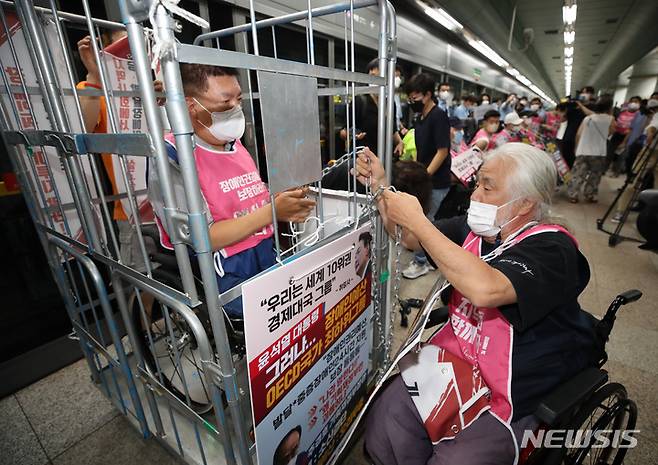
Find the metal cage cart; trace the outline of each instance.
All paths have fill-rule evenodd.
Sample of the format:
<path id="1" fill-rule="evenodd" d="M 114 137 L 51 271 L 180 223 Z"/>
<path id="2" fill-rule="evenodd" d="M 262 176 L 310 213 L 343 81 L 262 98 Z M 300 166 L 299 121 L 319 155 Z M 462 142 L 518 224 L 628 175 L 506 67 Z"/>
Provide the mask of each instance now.
<path id="1" fill-rule="evenodd" d="M 322 188 L 322 178 L 334 168 L 355 163 L 356 149 L 339 158 L 333 168 L 320 166 L 318 101 L 341 96 L 346 108 L 348 147 L 356 148 L 355 101 L 358 94 L 375 94 L 379 102 L 377 152 L 391 172 L 393 119 L 396 21 L 394 9 L 387 0 L 359 0 L 333 4 L 295 1 L 290 14 L 258 20 L 253 0 L 249 2 L 249 23 L 211 32 L 206 21 L 180 8 L 173 0 L 119 0 L 122 24 L 92 17 L 89 0 L 80 0 L 84 16 L 56 10 L 56 0 L 50 0 L 49 8 L 35 7 L 33 0 L 2 1 L 0 12 L 5 38 L 0 50 L 3 71 L 1 120 L 3 139 L 94 382 L 145 438 L 153 437 L 188 463 L 257 463 L 258 444 L 264 437 L 253 421 L 248 362 L 250 333 L 247 315 L 243 326 L 226 315 L 222 306 L 243 294 L 249 283 L 268 283 L 269 277 L 284 269 L 341 248 L 348 234 L 371 227 L 369 295 L 372 309 L 359 336 L 368 333 L 367 369 L 362 388 L 374 384 L 389 364 L 394 292 L 399 288 L 399 269 L 387 235 L 371 203 L 374 193 L 358 194 L 356 175 L 346 174 L 348 190 L 336 193 Z M 240 69 L 252 152 L 264 147 L 266 156 L 251 155 L 265 162 L 271 201 L 277 265 L 220 295 L 203 197 L 195 164 L 193 130 L 185 102 L 179 64 L 183 62 Z M 290 226 L 292 235 L 278 229 L 275 194 L 300 185 L 309 185 L 318 203 L 311 222 Z M 358 9 L 368 7 L 378 12 L 379 77 L 355 71 L 355 37 L 359 21 Z M 314 24 L 323 16 L 344 32 L 345 68 L 316 65 Z M 100 86 L 80 86 L 67 33 L 73 25 L 90 35 L 89 50 L 99 68 Z M 166 256 L 157 251 L 158 240 L 148 208 L 143 168 L 156 171 L 165 212 L 161 220 L 169 233 L 174 252 Z M 278 58 L 277 27 L 303 27 L 306 35 L 306 62 Z M 308 452 L 315 464 L 334 460 L 319 444 L 333 438 L 349 416 L 345 412 L 322 426 Z M 187 210 L 181 209 L 174 190 L 167 145 L 163 137 L 167 131 L 174 135 Z M 85 97 L 102 101 L 106 109 L 105 130 L 93 132 L 85 122 Z M 123 55 L 112 55 L 98 43 L 103 31 L 127 31 Z M 180 43 L 175 36 L 184 20 L 195 23 L 205 31 L 191 44 Z M 271 34 L 273 57 L 260 54 L 258 39 Z M 107 163 L 113 167 L 113 191 L 107 189 Z M 125 214 L 123 229 L 116 226 L 118 204 Z M 228 38 L 240 45 L 235 52 L 221 47 Z M 164 81 L 164 95 L 154 89 L 153 76 Z M 332 267 L 338 258 L 331 255 L 318 265 Z M 342 395 L 349 399 L 357 389 L 351 383 Z M 289 281 L 309 279 L 307 270 Z M 128 235 L 133 256 L 125 255 Z M 166 97 L 166 114 L 157 103 Z M 272 463 L 259 454 L 258 463 Z"/>

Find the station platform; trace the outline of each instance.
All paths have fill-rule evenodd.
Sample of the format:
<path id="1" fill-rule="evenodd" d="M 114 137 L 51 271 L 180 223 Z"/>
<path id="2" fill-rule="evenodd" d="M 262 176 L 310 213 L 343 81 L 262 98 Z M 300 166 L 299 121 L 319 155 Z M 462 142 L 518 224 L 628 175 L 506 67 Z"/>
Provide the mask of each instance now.
<path id="1" fill-rule="evenodd" d="M 596 219 L 602 216 L 622 182 L 620 178 L 603 177 L 598 204 L 570 204 L 562 191 L 555 196 L 554 212 L 566 219 L 590 264 L 592 275 L 589 285 L 581 296 L 580 304 L 589 311 L 601 317 L 617 293 L 633 288 L 641 289 L 644 295 L 639 301 L 620 310 L 608 348 L 609 360 L 606 365 L 611 381 L 623 383 L 638 406 L 638 446 L 627 454 L 625 463 L 630 465 L 654 463 L 658 452 L 658 418 L 655 401 L 655 387 L 658 383 L 658 321 L 655 317 L 658 298 L 658 254 L 638 249 L 638 243 L 625 241 L 612 248 L 608 247 L 608 236 L 596 229 Z M 144 440 L 125 417 L 113 406 L 91 382 L 85 361 L 81 360 L 0 401 L 0 447 L 3 465 L 60 465 L 73 464 L 96 465 L 171 465 L 181 463 L 154 440 Z M 401 297 L 424 297 L 439 275 L 431 273 L 412 281 L 402 279 Z M 399 345 L 404 338 L 405 330 L 396 321 L 394 341 Z M 351 464 L 365 464 L 358 446 L 349 458 Z M 636 235 L 633 214 L 624 229 L 626 235 Z M 411 259 L 411 253 L 403 253 L 403 265 Z"/>

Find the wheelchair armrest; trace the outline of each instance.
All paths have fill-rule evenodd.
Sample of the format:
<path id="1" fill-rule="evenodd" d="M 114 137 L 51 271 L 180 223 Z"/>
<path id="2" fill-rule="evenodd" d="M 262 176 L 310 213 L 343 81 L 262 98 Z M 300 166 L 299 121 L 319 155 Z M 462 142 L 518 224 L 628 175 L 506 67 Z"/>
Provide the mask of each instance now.
<path id="1" fill-rule="evenodd" d="M 623 305 L 634 302 L 638 300 L 642 297 L 643 293 L 640 291 L 636 289 L 632 289 L 618 295 L 618 298 L 622 299 L 621 300 L 621 305 Z"/>
<path id="2" fill-rule="evenodd" d="M 599 387 L 606 383 L 608 379 L 607 373 L 595 367 L 589 367 L 561 385 L 544 399 L 539 406 L 535 414 L 542 422 L 550 426 L 561 424 L 565 420 L 565 416 L 569 415 L 574 409 L 577 406 L 585 400 Z"/>
<path id="3" fill-rule="evenodd" d="M 447 322 L 449 318 L 448 306 L 442 306 L 431 311 L 428 318 L 427 322 L 425 326 L 426 329 L 431 328 L 440 324 Z"/>

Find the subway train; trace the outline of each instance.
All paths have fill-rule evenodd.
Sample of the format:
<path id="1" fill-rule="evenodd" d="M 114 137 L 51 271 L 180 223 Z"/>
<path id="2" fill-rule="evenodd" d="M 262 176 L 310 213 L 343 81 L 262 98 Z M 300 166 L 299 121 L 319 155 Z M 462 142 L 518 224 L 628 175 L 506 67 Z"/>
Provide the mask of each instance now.
<path id="1" fill-rule="evenodd" d="M 309 0 L 66 0 L 1 0 L 0 5 L 1 125 L 0 206 L 3 267 L 0 454 L 11 463 L 42 463 L 84 459 L 86 463 L 252 463 L 267 464 L 366 463 L 370 464 L 497 463 L 531 464 L 645 463 L 656 455 L 651 385 L 658 380 L 658 328 L 651 318 L 658 267 L 658 38 L 651 32 L 658 19 L 658 3 L 651 1 Z"/>

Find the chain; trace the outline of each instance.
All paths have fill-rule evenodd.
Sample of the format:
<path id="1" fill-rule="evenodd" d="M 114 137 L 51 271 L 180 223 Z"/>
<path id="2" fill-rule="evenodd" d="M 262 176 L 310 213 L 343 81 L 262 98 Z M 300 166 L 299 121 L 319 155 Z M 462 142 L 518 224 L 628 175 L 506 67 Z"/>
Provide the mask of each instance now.
<path id="1" fill-rule="evenodd" d="M 390 329 L 388 337 L 384 336 L 382 325 L 382 311 L 378 300 L 380 291 L 379 286 L 383 285 L 384 279 L 379 279 L 378 266 L 374 266 L 372 271 L 373 283 L 371 290 L 375 320 L 378 332 L 384 345 L 385 353 L 389 356 L 392 343 L 392 328 L 394 327 L 395 311 L 399 305 L 399 292 L 401 281 L 400 262 L 401 264 L 401 250 L 402 230 L 401 226 L 396 225 L 395 236 L 395 246 L 394 279 L 393 301 L 390 314 Z M 375 220 L 376 202 L 385 190 L 396 192 L 395 187 L 380 185 L 373 195 L 370 187 L 370 181 L 367 186 L 367 197 L 370 210 L 370 219 L 371 229 L 374 231 L 376 227 Z M 375 240 L 371 245 L 371 255 L 373 264 L 377 264 L 377 249 Z M 386 270 L 386 280 L 390 279 L 388 270 Z"/>
<path id="2" fill-rule="evenodd" d="M 394 273 L 393 280 L 394 278 L 393 298 L 392 307 L 391 305 L 390 322 L 391 328 L 394 328 L 396 310 L 399 310 L 400 304 L 400 299 L 399 294 L 401 283 L 401 256 L 402 228 L 400 225 L 396 225 L 395 238 L 395 250 Z M 392 342 L 392 336 L 387 339 L 386 344 L 387 353 L 390 353 L 390 349 Z"/>
<path id="3" fill-rule="evenodd" d="M 348 162 L 352 160 L 353 156 L 353 152 L 348 152 L 335 161 L 332 165 L 323 168 L 322 173 L 322 177 L 324 177 L 328 174 L 335 169 Z M 365 148 L 364 146 L 359 146 L 355 148 L 357 153 Z"/>
<path id="4" fill-rule="evenodd" d="M 371 252 L 371 299 L 373 306 L 373 316 L 377 330 L 378 337 L 382 338 L 382 322 L 380 316 L 379 293 L 379 264 L 377 258 L 377 240 L 375 215 L 376 209 L 375 200 L 380 191 L 373 195 L 371 187 L 371 181 L 369 178 L 366 187 L 366 192 L 367 204 L 371 233 L 373 237 L 370 244 Z M 378 347 L 383 340 L 380 339 L 374 347 Z M 383 190 L 383 186 L 379 188 Z"/>

